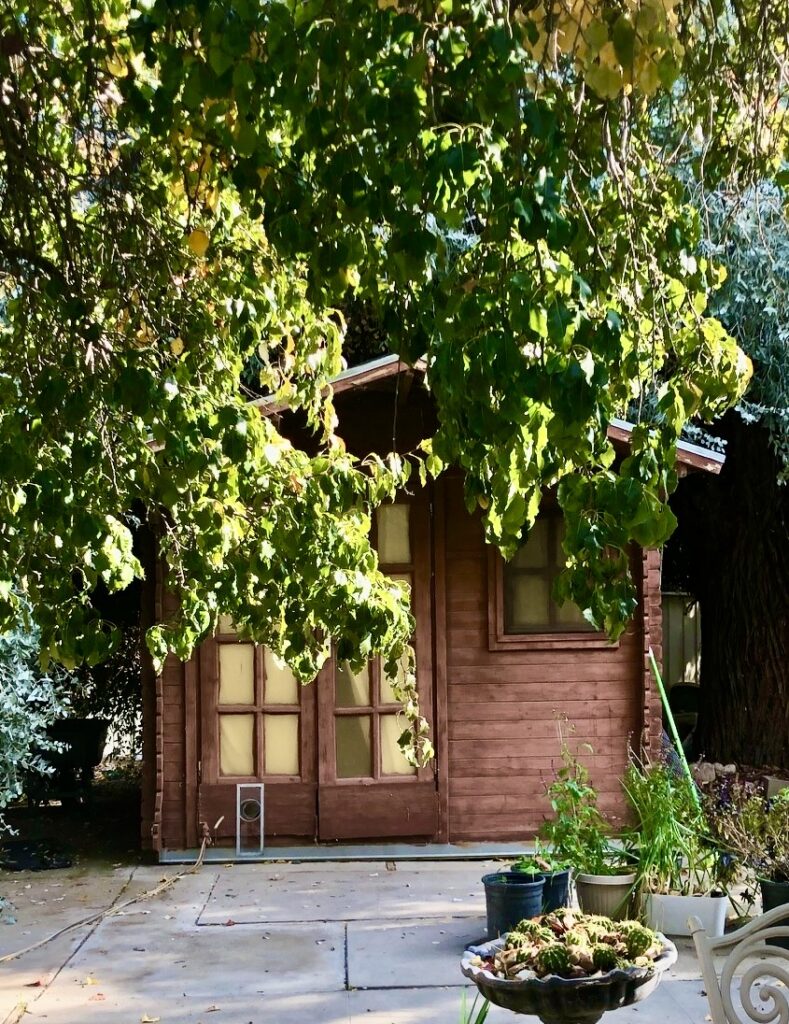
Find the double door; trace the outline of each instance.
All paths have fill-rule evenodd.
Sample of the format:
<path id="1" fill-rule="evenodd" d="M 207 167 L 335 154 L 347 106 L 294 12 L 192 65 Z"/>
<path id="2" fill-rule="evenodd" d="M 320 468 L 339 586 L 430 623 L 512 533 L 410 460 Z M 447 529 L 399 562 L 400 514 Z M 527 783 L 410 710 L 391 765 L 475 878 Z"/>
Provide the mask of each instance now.
<path id="1" fill-rule="evenodd" d="M 237 638 L 230 622 L 224 621 L 216 637 L 203 645 L 200 655 L 200 747 L 197 817 L 211 828 L 222 818 L 214 834 L 221 839 L 235 838 L 235 797 L 237 783 L 265 783 L 264 826 L 267 840 L 342 840 L 433 836 L 437 829 L 437 793 L 433 766 L 414 768 L 404 759 L 397 741 L 406 724 L 378 658 L 354 674 L 349 665 L 330 658 L 315 682 L 303 687 L 272 652 Z M 431 621 L 430 520 L 427 498 L 422 494 L 378 509 L 373 536 L 383 571 L 410 584 L 416 627 L 415 638 L 417 684 L 422 712 L 432 722 L 433 684 Z"/>

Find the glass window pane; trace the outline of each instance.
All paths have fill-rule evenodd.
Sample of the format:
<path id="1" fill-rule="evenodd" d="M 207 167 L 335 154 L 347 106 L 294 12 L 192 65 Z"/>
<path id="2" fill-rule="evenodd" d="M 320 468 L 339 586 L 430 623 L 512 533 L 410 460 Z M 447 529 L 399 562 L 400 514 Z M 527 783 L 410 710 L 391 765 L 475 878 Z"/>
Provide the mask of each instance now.
<path id="1" fill-rule="evenodd" d="M 371 716 L 352 716 L 335 716 L 336 742 L 336 769 L 338 778 L 372 777 L 371 741 Z"/>
<path id="2" fill-rule="evenodd" d="M 219 620 L 217 630 L 218 633 L 223 634 L 235 635 L 237 631 L 231 617 L 223 614 L 219 616 Z"/>
<path id="3" fill-rule="evenodd" d="M 405 730 L 395 715 L 380 715 L 380 731 L 381 773 L 387 775 L 412 775 L 416 773 L 416 768 L 408 763 L 401 750 L 398 743 L 399 736 Z"/>
<path id="4" fill-rule="evenodd" d="M 413 599 L 413 588 L 412 573 L 394 573 L 388 575 L 392 580 L 407 584 L 412 597 Z"/>
<path id="5" fill-rule="evenodd" d="M 511 563 L 516 568 L 547 568 L 549 560 L 549 521 L 545 518 L 538 518 L 529 533 L 526 543 L 518 550 Z"/>
<path id="6" fill-rule="evenodd" d="M 299 714 L 272 714 L 264 716 L 265 774 L 299 775 Z"/>
<path id="7" fill-rule="evenodd" d="M 565 625 L 570 625 L 577 629 L 589 629 L 593 628 L 584 618 L 580 608 L 573 602 L 567 600 L 562 606 L 556 605 L 556 620 L 558 624 Z"/>
<path id="8" fill-rule="evenodd" d="M 254 776 L 254 715 L 248 714 L 237 715 L 225 714 L 219 716 L 220 774 L 227 776 Z"/>
<path id="9" fill-rule="evenodd" d="M 378 547 L 379 563 L 386 564 L 410 563 L 411 559 L 409 527 L 409 519 L 410 505 L 402 503 L 383 505 L 377 509 Z"/>
<path id="10" fill-rule="evenodd" d="M 385 676 L 382 664 L 380 678 L 380 702 L 384 704 L 389 704 L 398 703 L 395 697 L 390 680 Z M 397 680 L 402 683 L 405 677 L 407 664 L 407 656 L 403 655 L 398 666 Z"/>
<path id="11" fill-rule="evenodd" d="M 348 662 L 337 663 L 336 673 L 335 707 L 348 707 L 367 706 L 371 705 L 370 689 L 369 665 L 365 665 L 360 673 L 354 674 Z"/>
<path id="12" fill-rule="evenodd" d="M 295 676 L 286 663 L 279 658 L 266 647 L 264 653 L 265 675 L 266 673 L 264 699 L 265 704 L 280 704 L 297 705 L 299 701 L 299 684 Z"/>
<path id="13" fill-rule="evenodd" d="M 505 589 L 509 597 L 509 605 L 506 609 L 506 628 L 508 632 L 513 632 L 533 630 L 537 626 L 547 626 L 549 622 L 550 585 L 547 580 L 535 575 L 525 574 L 512 574 Z"/>
<path id="14" fill-rule="evenodd" d="M 254 686 L 254 648 L 252 644 L 229 643 L 219 645 L 219 704 L 255 704 Z"/>

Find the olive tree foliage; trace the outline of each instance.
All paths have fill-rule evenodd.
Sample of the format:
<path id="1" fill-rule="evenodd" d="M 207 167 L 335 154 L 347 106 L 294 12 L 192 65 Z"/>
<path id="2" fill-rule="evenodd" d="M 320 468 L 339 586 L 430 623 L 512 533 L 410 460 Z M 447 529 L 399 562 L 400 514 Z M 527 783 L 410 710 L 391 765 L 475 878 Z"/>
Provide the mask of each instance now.
<path id="1" fill-rule="evenodd" d="M 46 773 L 49 769 L 45 752 L 55 749 L 57 745 L 48 737 L 47 730 L 52 723 L 66 714 L 68 709 L 67 675 L 58 668 L 47 674 L 40 669 L 38 660 L 39 648 L 38 631 L 24 610 L 11 630 L 0 635 L 0 832 L 4 827 L 1 812 L 22 795 L 28 773 Z"/>
<path id="2" fill-rule="evenodd" d="M 713 299 L 715 313 L 729 328 L 741 347 L 752 360 L 754 371 L 748 390 L 735 408 L 747 423 L 759 423 L 765 428 L 780 467 L 782 480 L 789 480 L 789 228 L 784 190 L 774 182 L 761 182 L 742 193 L 718 190 L 706 195 L 702 192 L 695 196 L 702 212 L 704 231 L 703 249 L 728 269 L 727 281 Z"/>
<path id="3" fill-rule="evenodd" d="M 186 656 L 226 611 L 245 634 L 277 650 L 305 680 L 313 677 L 336 641 L 339 656 L 359 661 L 380 653 L 393 674 L 413 630 L 404 589 L 381 574 L 368 540 L 371 510 L 418 474 L 424 479 L 455 463 L 464 469 L 468 508 L 481 508 L 488 539 L 510 555 L 537 514 L 541 493 L 555 485 L 567 523 L 567 569 L 558 587 L 615 638 L 636 607 L 627 544 L 660 545 L 675 525 L 665 499 L 674 486 L 673 451 L 684 421 L 715 416 L 742 395 L 750 364 L 706 305 L 722 273 L 696 254 L 700 222 L 673 170 L 681 158 L 708 182 L 733 174 L 763 173 L 782 159 L 787 3 L 746 0 L 269 0 L 5 0 L 0 15 L 0 475 L 0 621 L 14 617 L 14 579 L 34 604 L 46 652 L 66 664 L 105 659 L 119 640 L 111 623 L 97 621 L 88 598 L 98 579 L 117 591 L 141 574 L 126 514 L 141 506 L 157 533 L 180 610 L 146 637 L 154 657 Z M 341 369 L 347 302 L 369 307 L 404 360 L 425 356 L 440 426 L 418 451 L 356 462 L 339 441 L 328 381 Z M 322 440 L 317 455 L 297 450 L 245 400 L 238 381 L 251 356 L 260 363 L 260 386 L 304 413 Z M 637 424 L 630 456 L 617 466 L 605 429 L 611 417 L 655 394 L 659 419 Z M 401 687 L 416 746 L 428 751 L 410 672 Z"/>

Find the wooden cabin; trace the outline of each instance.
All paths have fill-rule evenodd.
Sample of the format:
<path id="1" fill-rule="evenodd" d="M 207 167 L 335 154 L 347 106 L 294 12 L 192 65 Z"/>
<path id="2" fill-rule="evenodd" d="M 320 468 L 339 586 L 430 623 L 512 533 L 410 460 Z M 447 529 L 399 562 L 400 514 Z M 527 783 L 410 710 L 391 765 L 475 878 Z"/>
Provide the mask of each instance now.
<path id="1" fill-rule="evenodd" d="M 617 644 L 590 628 L 573 605 L 560 608 L 551 599 L 552 580 L 560 568 L 562 522 L 557 510 L 547 503 L 526 544 L 510 564 L 484 542 L 481 518 L 466 512 L 461 474 L 451 472 L 378 511 L 374 538 L 383 570 L 411 582 L 416 631 L 417 682 L 423 711 L 431 725 L 436 761 L 416 771 L 404 761 L 396 742 L 402 728 L 391 692 L 376 662 L 359 676 L 331 660 L 314 683 L 303 687 L 269 651 L 238 640 L 228 622 L 184 664 L 171 657 L 157 678 L 149 667 L 144 682 L 144 748 L 143 841 L 162 856 L 195 849 L 206 834 L 218 845 L 235 846 L 238 784 L 264 783 L 263 827 L 267 846 L 382 840 L 424 843 L 515 842 L 532 838 L 547 810 L 544 789 L 558 761 L 557 715 L 565 715 L 574 727 L 573 743 L 591 745 L 584 756 L 606 813 L 623 812 L 620 780 L 630 743 L 655 752 L 660 743 L 661 707 L 646 658 L 650 645 L 660 661 L 662 636 L 659 551 L 634 549 L 631 563 L 639 594 L 638 612 Z M 398 449 L 406 452 L 434 430 L 434 411 L 419 370 L 406 369 L 393 356 L 342 373 L 334 384 L 340 433 L 354 452 L 389 451 L 394 435 Z M 723 456 L 685 443 L 678 449 L 678 469 L 719 472 Z M 160 566 L 152 566 L 145 598 L 144 625 L 162 615 L 168 600 Z M 281 416 L 280 429 L 301 442 L 295 416 L 261 399 L 261 414 Z M 626 451 L 630 425 L 616 421 L 609 430 L 616 447 Z"/>

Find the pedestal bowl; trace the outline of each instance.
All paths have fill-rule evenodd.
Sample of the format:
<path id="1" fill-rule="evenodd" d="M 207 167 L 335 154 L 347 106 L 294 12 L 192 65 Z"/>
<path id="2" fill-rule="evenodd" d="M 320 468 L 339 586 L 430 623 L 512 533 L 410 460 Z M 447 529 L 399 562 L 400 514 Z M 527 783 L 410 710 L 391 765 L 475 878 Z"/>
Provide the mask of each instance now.
<path id="1" fill-rule="evenodd" d="M 492 972 L 471 963 L 475 957 L 489 958 L 503 948 L 505 940 L 501 938 L 481 945 L 467 947 L 461 961 L 461 972 L 474 982 L 482 995 L 492 1003 L 517 1013 L 537 1016 L 545 1024 L 594 1024 L 607 1012 L 642 1001 L 656 989 L 664 972 L 677 961 L 677 950 L 673 943 L 660 934 L 662 951 L 649 968 L 635 967 L 614 970 L 587 978 L 567 979 L 552 975 L 540 979 L 520 980 L 498 979 Z"/>

